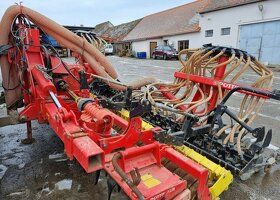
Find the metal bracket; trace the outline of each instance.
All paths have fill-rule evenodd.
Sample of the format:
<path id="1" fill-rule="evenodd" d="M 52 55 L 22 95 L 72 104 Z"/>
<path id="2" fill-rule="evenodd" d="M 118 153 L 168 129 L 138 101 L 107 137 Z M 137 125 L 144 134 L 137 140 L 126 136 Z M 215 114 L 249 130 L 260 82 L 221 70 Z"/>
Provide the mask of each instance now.
<path id="1" fill-rule="evenodd" d="M 152 107 L 151 103 L 149 102 L 151 101 L 145 100 L 144 99 L 142 100 L 141 101 L 136 108 L 130 111 L 130 115 L 129 117 L 131 118 L 143 115 L 143 114 L 151 111 Z"/>

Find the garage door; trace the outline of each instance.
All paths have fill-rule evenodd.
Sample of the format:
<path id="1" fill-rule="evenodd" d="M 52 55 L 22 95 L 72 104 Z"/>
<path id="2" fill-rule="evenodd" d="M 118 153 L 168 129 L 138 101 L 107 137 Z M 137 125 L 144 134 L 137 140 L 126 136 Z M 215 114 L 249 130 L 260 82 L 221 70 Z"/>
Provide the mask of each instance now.
<path id="1" fill-rule="evenodd" d="M 244 50 L 248 52 L 263 62 L 267 62 L 271 64 L 280 64 L 280 21 L 279 20 L 275 21 L 254 24 L 244 25 L 240 26 L 239 48 Z"/>

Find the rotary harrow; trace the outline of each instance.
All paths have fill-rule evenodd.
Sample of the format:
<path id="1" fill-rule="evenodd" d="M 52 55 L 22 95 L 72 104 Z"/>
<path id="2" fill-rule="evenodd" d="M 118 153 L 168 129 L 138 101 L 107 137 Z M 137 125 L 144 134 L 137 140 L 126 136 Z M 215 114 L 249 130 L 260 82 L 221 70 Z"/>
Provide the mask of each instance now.
<path id="1" fill-rule="evenodd" d="M 0 23 L 0 59 L 5 95 L 5 102 L 10 113 L 17 112 L 17 108 L 24 107 L 18 114 L 18 122 L 27 124 L 27 138 L 22 142 L 29 143 L 33 142 L 31 120 L 36 120 L 40 123 L 48 123 L 64 144 L 65 152 L 70 159 L 76 159 L 87 173 L 96 173 L 98 179 L 101 169 L 108 173 L 108 199 L 115 187 L 121 188 L 130 199 L 217 199 L 233 180 L 233 173 L 246 180 L 255 172 L 266 166 L 271 166 L 274 161 L 272 157 L 267 161 L 262 160 L 262 152 L 270 143 L 272 136 L 271 129 L 266 133 L 264 127 L 254 128 L 250 126 L 257 114 L 264 100 L 269 98 L 279 100 L 279 90 L 270 91 L 273 77 L 272 72 L 247 53 L 237 49 L 208 45 L 196 50 L 184 50 L 179 54 L 182 67 L 175 75 L 174 83 L 162 83 L 150 77 L 126 84 L 119 81 L 116 71 L 103 54 L 98 51 L 85 37 L 78 36 L 42 15 L 26 7 L 15 5 L 7 9 Z M 55 38 L 58 42 L 71 49 L 78 60 L 77 64 L 69 64 L 62 60 L 50 43 L 40 40 L 40 34 L 46 33 Z M 246 69 L 251 69 L 260 76 L 249 87 L 236 83 Z M 232 112 L 227 106 L 228 99 L 237 92 L 244 94 L 239 113 Z M 231 120 L 226 122 L 225 115 Z"/>

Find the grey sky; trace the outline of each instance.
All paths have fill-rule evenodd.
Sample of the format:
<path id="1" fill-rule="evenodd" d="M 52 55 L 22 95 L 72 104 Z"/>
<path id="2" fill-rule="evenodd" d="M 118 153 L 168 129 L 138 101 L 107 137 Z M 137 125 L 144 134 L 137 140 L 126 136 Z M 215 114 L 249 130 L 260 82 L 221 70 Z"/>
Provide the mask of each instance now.
<path id="1" fill-rule="evenodd" d="M 23 1 L 23 5 L 31 8 L 45 15 L 59 23 L 63 25 L 78 25 L 82 24 L 85 26 L 94 26 L 99 23 L 106 21 L 111 21 L 115 25 L 131 21 L 145 16 L 150 14 L 188 3 L 195 0 L 137 0 L 139 1 L 131 0 L 20 0 Z M 0 0 L 0 16 L 2 16 L 7 7 L 14 4 L 15 2 L 19 2 L 19 0 Z"/>

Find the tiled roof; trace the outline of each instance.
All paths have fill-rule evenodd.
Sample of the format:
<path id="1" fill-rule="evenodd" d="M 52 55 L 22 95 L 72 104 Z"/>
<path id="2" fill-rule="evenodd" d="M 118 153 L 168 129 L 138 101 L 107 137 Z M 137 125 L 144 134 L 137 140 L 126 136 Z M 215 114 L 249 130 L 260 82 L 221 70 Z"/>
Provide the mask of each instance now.
<path id="1" fill-rule="evenodd" d="M 206 9 L 199 13 L 205 13 L 214 11 L 229 8 L 239 6 L 252 3 L 264 1 L 262 0 L 210 0 L 211 3 L 209 5 Z"/>
<path id="2" fill-rule="evenodd" d="M 121 24 L 110 28 L 104 33 L 100 36 L 103 37 L 105 39 L 111 40 L 111 42 L 118 42 L 122 40 L 137 24 L 142 20 L 140 19 L 129 22 Z"/>
<path id="3" fill-rule="evenodd" d="M 94 30 L 98 36 L 100 36 L 104 34 L 109 28 L 114 27 L 112 23 L 109 21 L 105 22 L 99 24 L 95 26 L 95 30 Z"/>
<path id="4" fill-rule="evenodd" d="M 209 0 L 199 0 L 180 6 L 167 10 L 157 13 L 144 17 L 130 33 L 123 39 L 124 41 L 141 40 L 149 38 L 153 38 L 171 35 L 181 34 L 186 33 L 197 32 L 200 30 L 198 22 L 199 18 L 197 13 L 202 11 L 209 5 Z"/>

